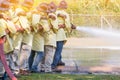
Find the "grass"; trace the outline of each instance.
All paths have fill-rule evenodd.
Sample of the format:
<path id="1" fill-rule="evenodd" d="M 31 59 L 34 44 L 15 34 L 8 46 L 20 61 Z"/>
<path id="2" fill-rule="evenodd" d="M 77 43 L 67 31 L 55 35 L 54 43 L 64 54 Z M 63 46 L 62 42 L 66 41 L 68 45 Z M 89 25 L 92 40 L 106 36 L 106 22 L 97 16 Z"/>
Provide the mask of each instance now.
<path id="1" fill-rule="evenodd" d="M 75 75 L 71 74 L 73 75 L 67 74 L 32 74 L 29 76 L 22 76 L 17 80 L 120 80 L 120 75 L 86 75 L 88 74 L 84 75 Z"/>

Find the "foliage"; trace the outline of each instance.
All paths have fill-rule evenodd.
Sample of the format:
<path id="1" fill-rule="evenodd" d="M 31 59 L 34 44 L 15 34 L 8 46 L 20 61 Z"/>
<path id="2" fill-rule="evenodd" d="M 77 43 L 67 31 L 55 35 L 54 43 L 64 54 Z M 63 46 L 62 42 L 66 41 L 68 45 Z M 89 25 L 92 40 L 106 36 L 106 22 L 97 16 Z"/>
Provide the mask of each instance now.
<path id="1" fill-rule="evenodd" d="M 117 14 L 118 13 L 119 15 L 120 11 L 120 7 L 119 3 L 120 5 L 120 0 L 67 0 L 69 5 L 68 11 L 70 12 L 71 9 L 73 12 L 74 13 L 78 13 L 81 14 L 79 13 L 84 14 Z"/>
<path id="2" fill-rule="evenodd" d="M 67 10 L 70 14 L 71 10 L 73 13 L 82 14 L 119 14 L 120 16 L 120 0 L 65 0 L 68 4 L 68 8 Z M 54 2 L 58 5 L 61 0 L 34 0 L 34 6 L 36 6 L 40 3 L 44 2 L 49 3 L 53 1 Z M 24 0 L 19 0 L 22 1 Z"/>
<path id="3" fill-rule="evenodd" d="M 67 10 L 70 14 L 71 10 L 73 13 L 76 13 L 79 14 L 77 13 L 82 14 L 119 14 L 120 12 L 120 7 L 119 3 L 120 5 L 120 0 L 66 0 L 68 4 L 68 9 Z M 35 0 L 35 6 L 40 3 L 45 2 L 50 3 L 52 1 L 54 2 L 58 5 L 60 1 L 60 0 Z"/>

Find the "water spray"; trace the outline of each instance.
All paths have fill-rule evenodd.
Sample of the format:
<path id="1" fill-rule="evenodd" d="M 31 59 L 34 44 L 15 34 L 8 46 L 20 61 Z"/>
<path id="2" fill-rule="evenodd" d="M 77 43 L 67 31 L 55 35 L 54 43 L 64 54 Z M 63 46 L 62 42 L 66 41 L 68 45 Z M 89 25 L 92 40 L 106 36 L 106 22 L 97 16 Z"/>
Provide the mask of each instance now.
<path id="1" fill-rule="evenodd" d="M 76 30 L 90 34 L 96 37 L 100 37 L 109 38 L 120 38 L 120 33 L 118 31 L 106 30 L 101 29 L 97 28 L 88 27 L 84 26 L 86 27 L 77 26 L 76 29 Z"/>

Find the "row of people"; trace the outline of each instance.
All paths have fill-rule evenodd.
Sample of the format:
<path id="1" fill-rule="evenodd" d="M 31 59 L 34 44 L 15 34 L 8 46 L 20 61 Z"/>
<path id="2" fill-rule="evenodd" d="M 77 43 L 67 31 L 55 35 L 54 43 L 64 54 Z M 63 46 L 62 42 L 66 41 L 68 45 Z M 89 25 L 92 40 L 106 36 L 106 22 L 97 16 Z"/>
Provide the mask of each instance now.
<path id="1" fill-rule="evenodd" d="M 10 5 L 8 1 L 5 1 L 5 2 L 2 0 L 0 2 L 0 56 L 1 62 L 2 62 L 6 72 L 4 73 L 7 73 L 11 80 L 17 80 L 17 79 L 12 73 L 10 69 L 7 64 L 6 57 L 4 52 L 6 48 L 5 49 L 5 44 L 7 40 L 8 42 L 8 37 L 7 36 L 9 32 L 14 33 L 14 32 L 13 28 L 8 25 L 10 23 L 11 25 L 11 22 L 7 16 L 8 16 L 8 12 L 9 8 Z M 15 31 L 17 31 L 17 28 L 14 27 Z M 4 80 L 4 77 L 1 79 Z"/>
<path id="2" fill-rule="evenodd" d="M 63 46 L 67 40 L 66 37 L 66 33 L 70 33 L 71 31 L 71 29 L 75 29 L 75 26 L 71 24 L 70 19 L 68 13 L 66 13 L 64 9 L 68 8 L 67 7 L 67 3 L 63 0 L 62 0 L 58 6 L 58 8 L 54 2 L 49 3 L 41 3 L 35 8 L 33 8 L 33 5 L 34 1 L 32 0 L 23 0 L 25 1 L 21 5 L 17 4 L 19 3 L 19 0 L 5 0 L 1 2 L 0 3 L 0 30 L 4 32 L 0 32 L 1 37 L 5 36 L 6 39 L 4 43 L 4 52 L 6 53 L 7 59 L 8 59 L 10 68 L 14 74 L 18 74 L 19 73 L 24 74 L 28 74 L 28 71 L 37 72 L 39 72 L 38 67 L 40 67 L 40 72 L 41 71 L 48 72 L 56 71 L 60 71 L 62 70 L 57 70 L 57 65 L 61 64 L 65 65 L 64 64 L 61 59 L 62 59 L 62 55 L 61 55 L 63 47 Z"/>

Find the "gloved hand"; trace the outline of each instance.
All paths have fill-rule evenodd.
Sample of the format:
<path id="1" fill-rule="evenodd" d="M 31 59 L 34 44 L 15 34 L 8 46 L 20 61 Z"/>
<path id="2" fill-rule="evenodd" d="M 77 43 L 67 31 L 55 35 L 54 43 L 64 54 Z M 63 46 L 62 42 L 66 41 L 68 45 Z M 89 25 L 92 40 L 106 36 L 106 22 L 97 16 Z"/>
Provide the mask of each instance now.
<path id="1" fill-rule="evenodd" d="M 76 26 L 75 25 L 71 23 L 71 27 L 72 29 L 76 29 Z"/>
<path id="2" fill-rule="evenodd" d="M 3 44 L 6 40 L 6 36 L 2 36 L 4 37 L 0 38 L 0 44 Z"/>

